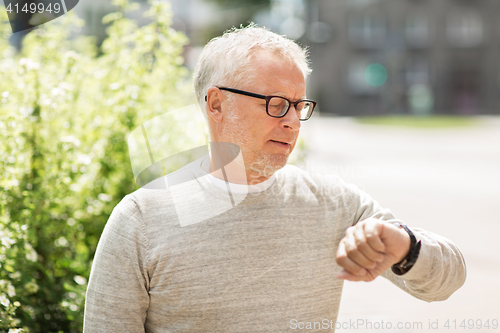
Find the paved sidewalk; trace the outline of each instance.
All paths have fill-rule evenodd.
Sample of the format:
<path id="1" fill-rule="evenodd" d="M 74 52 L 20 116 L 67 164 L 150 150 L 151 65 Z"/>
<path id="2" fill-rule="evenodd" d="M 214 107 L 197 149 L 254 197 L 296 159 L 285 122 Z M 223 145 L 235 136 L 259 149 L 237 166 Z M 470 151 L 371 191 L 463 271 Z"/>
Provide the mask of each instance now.
<path id="1" fill-rule="evenodd" d="M 357 124 L 353 118 L 340 118 L 314 117 L 302 125 L 301 134 L 306 137 L 309 150 L 307 161 L 303 167 L 317 172 L 336 173 L 348 181 L 358 185 L 410 226 L 418 226 L 442 235 L 454 241 L 462 250 L 468 266 L 468 276 L 465 285 L 446 301 L 430 303 L 418 300 L 406 294 L 383 278 L 367 283 L 346 282 L 338 320 L 347 329 L 339 329 L 335 332 L 500 332 L 500 213 L 500 117 L 482 117 L 483 124 L 477 127 L 442 129 L 419 129 Z M 496 330 L 492 329 L 493 320 L 497 320 L 498 326 Z M 490 328 L 478 327 L 485 324 L 488 319 Z M 398 323 L 407 329 L 396 329 Z M 387 329 L 389 322 L 393 329 Z"/>

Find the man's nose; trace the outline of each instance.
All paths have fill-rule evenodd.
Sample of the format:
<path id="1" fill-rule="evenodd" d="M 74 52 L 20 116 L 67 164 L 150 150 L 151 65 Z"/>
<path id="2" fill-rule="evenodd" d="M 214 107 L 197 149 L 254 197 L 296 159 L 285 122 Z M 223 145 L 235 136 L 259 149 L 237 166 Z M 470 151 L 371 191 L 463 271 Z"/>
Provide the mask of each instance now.
<path id="1" fill-rule="evenodd" d="M 295 131 L 299 130 L 301 125 L 301 123 L 299 119 L 299 113 L 296 109 L 294 105 L 290 105 L 290 108 L 286 114 L 282 119 L 282 125 L 287 128 L 289 128 Z"/>

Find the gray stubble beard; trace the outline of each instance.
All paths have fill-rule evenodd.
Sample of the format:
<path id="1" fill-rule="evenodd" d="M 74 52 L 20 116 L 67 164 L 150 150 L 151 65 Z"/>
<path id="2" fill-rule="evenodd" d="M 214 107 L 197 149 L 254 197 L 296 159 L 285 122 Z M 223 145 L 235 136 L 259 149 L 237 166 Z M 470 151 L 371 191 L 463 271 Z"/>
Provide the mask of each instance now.
<path id="1" fill-rule="evenodd" d="M 287 156 L 279 155 L 280 156 L 272 155 L 265 155 L 262 151 L 256 150 L 248 152 L 249 153 L 253 153 L 254 156 L 258 156 L 257 160 L 252 162 L 248 161 L 244 158 L 248 155 L 244 148 L 248 147 L 251 140 L 246 134 L 245 129 L 239 127 L 240 122 L 239 117 L 235 112 L 232 111 L 227 114 L 227 122 L 225 127 L 223 130 L 223 136 L 231 139 L 231 141 L 239 146 L 242 153 L 246 171 L 252 173 L 257 173 L 256 178 L 264 177 L 269 178 L 277 171 L 286 165 L 288 158 Z M 233 111 L 233 104 L 229 106 Z"/>

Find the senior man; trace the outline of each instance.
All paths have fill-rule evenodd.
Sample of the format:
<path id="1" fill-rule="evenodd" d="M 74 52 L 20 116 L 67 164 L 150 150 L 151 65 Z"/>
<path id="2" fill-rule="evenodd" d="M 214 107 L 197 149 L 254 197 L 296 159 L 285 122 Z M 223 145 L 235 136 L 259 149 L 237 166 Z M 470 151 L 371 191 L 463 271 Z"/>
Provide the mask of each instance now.
<path id="1" fill-rule="evenodd" d="M 458 248 L 445 238 L 418 228 L 409 228 L 365 193 L 335 176 L 313 174 L 285 164 L 298 139 L 301 123 L 311 116 L 316 103 L 306 98 L 306 77 L 310 73 L 305 51 L 295 43 L 265 29 L 252 26 L 233 30 L 209 42 L 202 53 L 194 75 L 195 91 L 207 119 L 212 142 L 237 146 L 238 158 L 231 157 L 226 161 L 214 152 L 173 173 L 180 181 L 170 183 L 167 189 L 141 189 L 125 197 L 114 210 L 99 241 L 87 292 L 84 331 L 88 333 L 101 332 L 283 332 L 296 330 L 298 322 L 323 323 L 322 327 L 314 325 L 308 331 L 325 331 L 324 323 L 335 323 L 344 279 L 355 281 L 370 281 L 381 275 L 415 297 L 427 301 L 445 300 L 465 282 L 465 262 Z M 229 196 L 232 204 L 229 208 L 220 209 Z M 327 329 L 332 332 L 335 326 L 330 324 Z"/>

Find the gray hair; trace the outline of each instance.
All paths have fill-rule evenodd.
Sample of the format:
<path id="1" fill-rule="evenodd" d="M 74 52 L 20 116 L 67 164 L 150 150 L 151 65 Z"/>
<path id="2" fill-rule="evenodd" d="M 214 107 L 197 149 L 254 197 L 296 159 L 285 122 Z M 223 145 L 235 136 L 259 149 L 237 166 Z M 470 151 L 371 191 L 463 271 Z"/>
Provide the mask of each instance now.
<path id="1" fill-rule="evenodd" d="M 233 85 L 244 84 L 250 80 L 249 73 L 245 72 L 246 68 L 250 61 L 253 54 L 258 50 L 264 50 L 276 53 L 297 66 L 302 71 L 305 80 L 311 72 L 308 62 L 307 56 L 308 51 L 293 41 L 252 23 L 246 27 L 233 28 L 225 32 L 222 36 L 212 39 L 204 48 L 200 56 L 198 63 L 194 72 L 194 85 L 196 97 L 201 107 L 203 113 L 206 118 L 205 101 L 205 97 L 207 90 L 211 87 L 219 85 Z"/>

